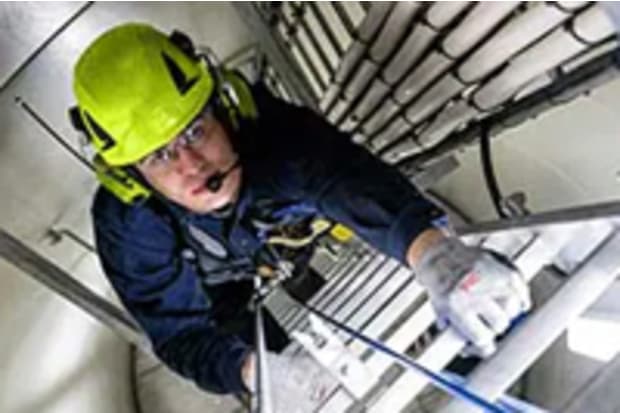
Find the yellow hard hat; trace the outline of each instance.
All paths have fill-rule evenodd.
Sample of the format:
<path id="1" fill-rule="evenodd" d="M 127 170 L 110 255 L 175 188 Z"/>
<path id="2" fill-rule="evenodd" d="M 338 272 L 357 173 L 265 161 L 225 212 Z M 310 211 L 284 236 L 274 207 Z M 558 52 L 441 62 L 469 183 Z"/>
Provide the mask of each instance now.
<path id="1" fill-rule="evenodd" d="M 81 119 L 99 156 L 110 166 L 123 166 L 135 163 L 150 153 L 170 142 L 198 115 L 214 93 L 214 79 L 203 61 L 172 41 L 170 37 L 148 25 L 132 23 L 118 26 L 106 32 L 94 41 L 81 55 L 75 67 L 73 87 Z"/>

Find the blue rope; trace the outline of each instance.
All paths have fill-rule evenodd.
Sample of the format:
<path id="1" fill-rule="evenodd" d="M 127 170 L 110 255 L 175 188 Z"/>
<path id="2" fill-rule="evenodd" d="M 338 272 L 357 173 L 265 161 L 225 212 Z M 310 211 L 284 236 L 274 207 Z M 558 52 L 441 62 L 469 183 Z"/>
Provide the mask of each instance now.
<path id="1" fill-rule="evenodd" d="M 303 307 L 340 329 L 346 332 L 355 338 L 367 344 L 371 347 L 388 355 L 421 374 L 427 377 L 436 386 L 453 396 L 464 400 L 477 406 L 488 412 L 497 413 L 518 413 L 518 410 L 501 407 L 472 392 L 465 387 L 456 383 L 440 374 L 436 373 L 421 365 L 407 355 L 399 353 L 391 349 L 380 342 L 370 338 L 306 304 L 301 303 Z"/>

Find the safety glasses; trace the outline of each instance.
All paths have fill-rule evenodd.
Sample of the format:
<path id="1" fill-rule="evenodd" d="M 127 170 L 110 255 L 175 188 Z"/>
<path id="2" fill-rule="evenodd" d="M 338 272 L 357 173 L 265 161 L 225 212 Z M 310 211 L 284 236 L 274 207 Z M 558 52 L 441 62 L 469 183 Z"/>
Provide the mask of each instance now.
<path id="1" fill-rule="evenodd" d="M 209 139 L 216 125 L 216 119 L 210 106 L 206 106 L 196 118 L 190 123 L 188 127 L 169 143 L 148 155 L 138 162 L 140 166 L 152 168 L 163 168 L 168 166 L 172 160 L 177 159 L 179 149 L 191 147 L 198 147 Z"/>

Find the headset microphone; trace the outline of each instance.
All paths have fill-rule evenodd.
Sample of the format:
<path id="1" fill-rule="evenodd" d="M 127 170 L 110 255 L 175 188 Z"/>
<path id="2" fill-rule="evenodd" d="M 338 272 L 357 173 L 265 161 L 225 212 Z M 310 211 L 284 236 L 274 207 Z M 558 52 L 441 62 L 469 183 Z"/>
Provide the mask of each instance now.
<path id="1" fill-rule="evenodd" d="M 221 189 L 223 182 L 228 175 L 235 169 L 239 166 L 240 163 L 238 159 L 230 168 L 223 172 L 217 172 L 207 179 L 205 186 L 210 192 L 215 193 Z"/>

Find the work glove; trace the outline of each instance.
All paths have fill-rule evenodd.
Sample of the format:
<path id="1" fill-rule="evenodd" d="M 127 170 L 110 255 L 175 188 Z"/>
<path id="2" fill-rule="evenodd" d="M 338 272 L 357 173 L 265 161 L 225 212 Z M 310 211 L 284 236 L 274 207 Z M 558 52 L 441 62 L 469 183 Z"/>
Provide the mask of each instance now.
<path id="1" fill-rule="evenodd" d="M 292 356 L 288 355 L 283 355 L 267 352 L 266 354 L 271 387 L 274 413 L 312 413 L 323 404 L 333 389 L 337 388 L 338 382 L 330 373 L 309 356 L 304 354 Z M 254 357 L 253 364 L 245 381 L 246 387 L 253 393 L 255 389 L 256 360 Z"/>
<path id="2" fill-rule="evenodd" d="M 530 309 L 531 303 L 528 286 L 517 268 L 506 259 L 496 253 L 476 247 L 467 246 L 457 239 L 445 237 L 435 242 L 424 250 L 414 268 L 421 283 L 427 290 L 432 304 L 436 311 L 440 328 L 447 325 L 451 326 L 471 344 L 465 351 L 486 358 L 496 350 L 495 337 L 508 329 L 511 320 Z"/>

